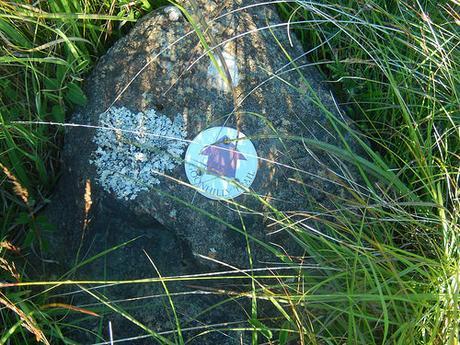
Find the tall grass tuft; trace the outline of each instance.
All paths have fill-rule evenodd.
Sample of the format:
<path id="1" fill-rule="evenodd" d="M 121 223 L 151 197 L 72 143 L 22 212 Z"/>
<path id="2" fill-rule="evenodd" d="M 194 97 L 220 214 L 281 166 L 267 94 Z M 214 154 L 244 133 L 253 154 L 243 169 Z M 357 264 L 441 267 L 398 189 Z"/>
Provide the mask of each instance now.
<path id="1" fill-rule="evenodd" d="M 135 3 L 127 1 L 61 0 L 29 2 L 23 1 L 0 1 L 0 217 L 0 243 L 7 239 L 24 248 L 25 254 L 31 247 L 38 251 L 42 245 L 40 233 L 51 229 L 45 218 L 36 214 L 46 205 L 53 186 L 59 174 L 59 149 L 62 143 L 62 133 L 57 127 L 18 124 L 14 121 L 46 121 L 63 122 L 75 105 L 84 105 L 86 99 L 80 84 L 100 54 L 139 17 L 156 6 L 159 2 L 140 1 Z M 38 306 L 25 300 L 31 291 L 21 291 L 2 296 L 0 310 L 2 335 L 0 339 L 1 344 L 8 342 L 22 344 L 29 340 L 25 327 L 35 334 L 37 340 L 47 339 L 37 332 L 41 326 L 50 325 L 46 317 L 38 317 L 36 324 L 32 322 L 36 318 L 32 314 L 44 314 L 38 311 Z M 12 275 L 0 268 L 1 281 L 24 280 L 22 267 L 21 277 Z M 10 263 L 9 252 L 0 247 L 0 259 Z M 13 253 L 13 259 L 24 264 L 24 258 Z"/>
<path id="2" fill-rule="evenodd" d="M 383 184 L 367 185 L 368 194 L 355 193 L 355 202 L 338 208 L 335 212 L 324 210 L 330 217 L 320 219 L 339 242 L 309 233 L 308 229 L 300 229 L 296 232 L 304 244 L 306 250 L 320 266 L 337 268 L 323 273 L 320 279 L 305 273 L 298 283 L 302 290 L 294 289 L 304 320 L 301 324 L 311 325 L 304 334 L 319 343 L 326 339 L 329 343 L 370 344 L 390 343 L 407 344 L 457 344 L 459 340 L 459 252 L 460 248 L 459 201 L 460 104 L 459 99 L 460 64 L 458 3 L 450 2 L 368 1 L 364 4 L 350 1 L 339 5 L 332 1 L 317 3 L 298 1 L 280 5 L 286 20 L 308 22 L 295 28 L 307 48 L 312 49 L 310 59 L 320 64 L 332 86 L 339 86 L 342 103 L 348 108 L 348 115 L 356 121 L 370 148 L 379 155 L 374 157 L 374 162 L 383 161 L 410 193 L 399 193 Z"/>
<path id="3" fill-rule="evenodd" d="M 217 291 L 233 299 L 250 299 L 252 308 L 245 331 L 252 333 L 252 343 L 349 344 L 459 344 L 460 295 L 459 156 L 460 137 L 459 116 L 460 43 L 458 2 L 369 0 L 365 2 L 324 0 L 320 2 L 302 1 L 276 2 L 285 21 L 303 22 L 290 27 L 302 40 L 310 60 L 318 65 L 337 94 L 337 100 L 359 127 L 359 132 L 343 121 L 329 117 L 339 133 L 345 130 L 359 142 L 369 158 L 354 159 L 365 185 L 359 186 L 343 171 L 330 177 L 347 188 L 352 198 L 345 203 L 339 196 L 331 196 L 332 208 L 320 208 L 303 213 L 305 222 L 291 223 L 282 216 L 280 221 L 305 251 L 304 263 L 292 262 L 290 271 L 273 269 L 269 275 L 251 270 L 238 273 L 244 283 L 235 290 Z M 5 174 L 2 191 L 2 238 L 9 237 L 21 226 L 37 237 L 35 212 L 44 202 L 43 196 L 53 183 L 58 163 L 59 132 L 50 127 L 13 124 L 14 120 L 47 120 L 62 122 L 73 105 L 83 104 L 85 99 L 79 85 L 94 60 L 123 29 L 122 24 L 133 21 L 151 6 L 148 2 L 70 1 L 61 0 L 33 5 L 0 1 L 0 73 L 0 136 L 0 164 Z M 38 286 L 76 285 L 97 299 L 99 308 L 106 306 L 134 323 L 159 342 L 170 343 L 168 335 L 175 333 L 180 343 L 187 329 L 178 325 L 176 330 L 158 334 L 86 286 L 94 284 L 162 284 L 173 309 L 174 298 L 165 286 L 167 282 L 195 277 L 159 277 L 140 281 L 42 282 L 24 282 L 10 273 L 4 288 L 8 296 L 0 295 L 0 314 L 7 330 L 0 341 L 20 344 L 39 336 L 67 340 L 60 323 L 50 316 L 45 294 L 31 300 L 27 287 Z M 269 319 L 260 319 L 259 301 L 268 301 L 279 314 Z M 316 142 L 310 142 L 330 155 L 351 154 Z M 91 316 L 95 313 L 80 307 L 67 306 L 66 310 Z M 211 325 L 214 331 L 225 330 L 233 325 Z M 321 223 L 321 228 L 313 228 L 307 219 Z M 27 203 L 18 191 L 22 189 L 28 192 Z M 369 166 L 377 178 L 367 178 Z M 37 242 L 25 236 L 25 246 Z M 233 275 L 212 277 L 230 280 Z M 212 278 L 196 275 L 196 281 Z M 2 257 L 8 249 L 0 246 Z M 202 334 L 210 331 L 208 324 Z"/>

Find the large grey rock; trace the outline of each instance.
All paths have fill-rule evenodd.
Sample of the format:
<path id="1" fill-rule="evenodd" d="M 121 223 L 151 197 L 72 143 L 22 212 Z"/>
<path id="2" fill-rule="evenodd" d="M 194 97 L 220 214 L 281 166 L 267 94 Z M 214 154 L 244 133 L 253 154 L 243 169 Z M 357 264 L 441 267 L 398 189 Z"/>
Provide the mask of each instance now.
<path id="1" fill-rule="evenodd" d="M 116 43 L 102 59 L 87 82 L 89 103 L 73 120 L 82 124 L 100 125 L 100 115 L 110 108 L 123 107 L 135 114 L 153 109 L 174 121 L 179 114 L 183 119 L 189 141 L 208 127 L 225 125 L 239 129 L 252 139 L 260 157 L 258 173 L 251 189 L 279 211 L 294 211 L 310 209 L 313 203 L 325 203 L 327 196 L 342 192 L 336 184 L 324 182 L 332 163 L 325 153 L 315 158 L 299 138 L 317 139 L 327 143 L 340 145 L 321 107 L 315 104 L 314 96 L 305 84 L 305 79 L 327 110 L 336 113 L 330 93 L 321 86 L 317 73 L 312 67 L 274 75 L 290 62 L 283 49 L 293 58 L 302 56 L 301 46 L 294 37 L 290 48 L 285 26 L 276 27 L 270 31 L 266 26 L 279 24 L 280 20 L 272 7 L 262 6 L 249 10 L 238 11 L 214 21 L 209 20 L 221 13 L 212 1 L 207 1 L 201 14 L 210 27 L 206 29 L 214 41 L 209 45 L 220 44 L 236 36 L 226 48 L 226 52 L 235 56 L 238 69 L 238 83 L 233 92 L 225 91 L 208 73 L 212 64 L 194 32 L 184 37 L 193 27 L 182 17 L 176 21 L 171 21 L 168 14 L 160 12 L 143 18 L 128 35 Z M 159 183 L 128 202 L 119 200 L 138 215 L 149 215 L 188 241 L 194 253 L 208 255 L 212 252 L 216 259 L 241 267 L 248 266 L 244 236 L 229 228 L 228 224 L 242 230 L 240 215 L 231 203 L 209 200 L 188 186 L 183 164 L 178 163 L 172 171 L 165 171 L 166 176 L 158 176 Z M 97 181 L 100 177 L 91 161 L 97 148 L 94 142 L 94 131 L 87 129 L 72 129 L 67 136 L 66 147 L 70 169 L 81 178 Z M 253 213 L 242 218 L 250 235 L 267 242 L 277 240 L 266 236 L 267 228 L 278 216 L 257 198 L 248 194 L 235 199 L 243 214 Z M 119 178 L 125 159 L 118 159 L 119 165 L 106 170 L 110 178 Z M 296 65 L 305 65 L 306 59 L 299 59 Z M 256 249 L 252 252 L 256 257 L 263 254 Z M 124 180 L 132 186 L 133 176 Z M 232 4 L 228 10 L 239 7 L 228 1 Z M 236 103 L 241 105 L 233 112 Z M 203 212 L 209 212 L 213 218 Z"/>
<path id="2" fill-rule="evenodd" d="M 51 239 L 54 252 L 62 267 L 71 264 L 84 232 L 83 248 L 80 252 L 88 256 L 139 235 L 143 236 L 131 251 L 115 252 L 111 272 L 119 278 L 132 278 L 155 274 L 141 249 L 145 249 L 164 275 L 184 274 L 212 269 L 227 269 L 216 261 L 241 268 L 250 267 L 244 231 L 250 236 L 251 255 L 256 266 L 263 266 L 275 257 L 259 243 L 274 243 L 277 250 L 294 255 L 303 254 L 284 228 L 275 222 L 287 214 L 295 221 L 302 211 L 315 210 L 317 205 L 328 205 L 328 195 L 346 195 L 340 185 L 329 180 L 337 163 L 324 152 L 317 151 L 301 139 L 316 139 L 332 145 L 342 146 L 325 114 L 325 109 L 339 117 L 329 90 L 325 89 L 315 69 L 302 57 L 289 65 L 289 61 L 303 55 L 300 44 L 292 35 L 290 46 L 286 25 L 282 25 L 272 5 L 257 6 L 230 12 L 249 4 L 230 1 L 197 1 L 199 13 L 186 3 L 185 7 L 200 18 L 199 22 L 208 44 L 212 47 L 220 45 L 212 51 L 217 60 L 225 58 L 234 89 L 222 80 L 189 22 L 172 9 L 158 11 L 142 18 L 128 35 L 118 41 L 99 62 L 86 84 L 88 105 L 74 115 L 71 122 L 89 126 L 112 125 L 129 126 L 150 119 L 149 131 L 155 131 L 155 126 L 184 126 L 184 131 L 158 132 L 185 136 L 188 141 L 207 128 L 224 125 L 237 128 L 252 140 L 260 157 L 258 173 L 251 187 L 254 193 L 246 193 L 229 202 L 208 199 L 189 187 L 181 157 L 168 161 L 163 160 L 170 143 L 153 136 L 151 140 L 157 150 L 141 151 L 136 134 L 118 132 L 106 138 L 118 138 L 125 144 L 104 146 L 104 136 L 94 128 L 72 126 L 66 133 L 64 154 L 65 170 L 57 193 L 47 213 L 58 228 L 58 234 Z M 75 275 L 93 279 L 101 273 L 100 266 L 94 263 Z M 85 215 L 85 188 L 89 180 L 91 185 L 92 209 Z M 153 175 L 148 171 L 140 172 L 145 164 L 158 160 L 156 167 L 165 175 Z M 178 302 L 181 308 L 195 309 L 208 305 L 202 299 L 187 305 L 187 301 Z M 172 143 L 177 155 L 186 147 Z M 202 340 L 201 344 L 222 342 Z M 146 133 L 142 145 L 149 143 Z M 115 154 L 106 156 L 111 149 Z M 290 70 L 296 65 L 302 68 Z M 179 291 L 183 285 L 173 288 Z"/>

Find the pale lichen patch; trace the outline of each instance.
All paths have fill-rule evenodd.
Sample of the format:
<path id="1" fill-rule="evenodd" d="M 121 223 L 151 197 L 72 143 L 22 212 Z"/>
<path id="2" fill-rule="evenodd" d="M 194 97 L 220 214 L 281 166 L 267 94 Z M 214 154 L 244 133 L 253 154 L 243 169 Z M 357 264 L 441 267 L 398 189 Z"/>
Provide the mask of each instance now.
<path id="1" fill-rule="evenodd" d="M 182 13 L 179 8 L 176 7 L 171 5 L 164 8 L 164 13 L 167 14 L 170 21 L 177 21 L 182 17 Z"/>
<path id="2" fill-rule="evenodd" d="M 231 91 L 228 84 L 226 79 L 223 78 L 222 73 L 224 73 L 223 65 L 221 60 L 217 54 L 213 54 L 217 62 L 218 68 L 213 61 L 210 61 L 207 72 L 208 79 L 212 87 L 213 87 L 219 90 L 227 92 Z M 236 56 L 229 51 L 229 47 L 226 46 L 223 52 L 222 51 L 222 56 L 231 78 L 231 83 L 233 87 L 237 87 L 239 83 L 240 78 L 238 68 L 237 60 Z"/>
<path id="3" fill-rule="evenodd" d="M 93 140 L 97 147 L 90 162 L 96 166 L 98 181 L 104 189 L 115 194 L 118 199 L 132 200 L 142 191 L 146 191 L 155 185 L 160 183 L 159 176 L 171 171 L 179 162 L 186 144 L 184 140 L 186 133 L 182 116 L 178 114 L 173 121 L 166 116 L 159 114 L 153 109 L 142 112 L 134 113 L 124 107 L 113 107 L 99 116 L 99 125 L 102 127 L 97 129 Z"/>

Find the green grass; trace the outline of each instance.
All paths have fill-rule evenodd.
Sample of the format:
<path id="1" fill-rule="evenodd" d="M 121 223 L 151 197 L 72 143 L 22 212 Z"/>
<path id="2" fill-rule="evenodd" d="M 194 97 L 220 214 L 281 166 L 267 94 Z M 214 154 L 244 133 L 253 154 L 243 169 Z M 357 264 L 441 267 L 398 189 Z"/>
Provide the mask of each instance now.
<path id="1" fill-rule="evenodd" d="M 377 184 L 367 180 L 365 192 L 356 190 L 351 181 L 335 178 L 350 190 L 354 198 L 344 207 L 341 198 L 330 199 L 337 206 L 317 214 L 304 214 L 323 224 L 328 236 L 281 219 L 290 227 L 292 236 L 304 248 L 309 260 L 318 266 L 313 270 L 297 267 L 296 274 L 266 276 L 255 272 L 241 273 L 246 291 L 228 291 L 229 298 L 250 299 L 253 306 L 247 328 L 255 344 L 271 340 L 276 344 L 286 344 L 288 340 L 303 344 L 459 344 L 460 229 L 459 225 L 460 81 L 460 7 L 455 1 L 324 1 L 317 3 L 292 2 L 278 5 L 285 20 L 305 22 L 293 27 L 307 50 L 312 49 L 309 59 L 318 64 L 362 134 L 358 134 L 346 124 L 329 117 L 335 127 L 357 137 L 371 160 L 358 159 L 350 153 L 315 141 L 309 144 L 355 161 L 365 178 L 370 170 L 378 179 Z M 46 203 L 59 170 L 59 150 L 62 134 L 55 127 L 14 124 L 14 120 L 63 122 L 74 106 L 85 102 L 79 85 L 98 56 L 138 18 L 155 4 L 122 2 L 73 0 L 40 3 L 41 12 L 25 6 L 0 1 L 0 127 L 0 161 L 4 173 L 0 195 L 2 202 L 1 239 L 20 244 L 24 252 L 39 244 L 40 231 L 49 231 L 47 221 L 35 215 Z M 34 282 L 15 289 L 2 288 L 0 298 L 2 323 L 11 333 L 3 333 L 0 343 L 24 344 L 32 340 L 30 329 L 43 333 L 53 344 L 66 338 L 60 332 L 68 327 L 59 321 L 59 308 L 45 308 L 48 294 L 31 295 L 30 285 L 42 287 L 60 283 Z M 259 301 L 269 301 L 280 314 L 271 320 L 258 320 Z M 11 272 L 3 271 L 5 281 L 14 281 L 12 264 L 17 256 L 5 244 L 0 253 L 8 261 Z M 170 278 L 161 277 L 147 282 L 161 284 L 174 306 L 166 285 Z M 159 340 L 164 338 L 140 323 L 140 327 Z M 176 340 L 182 342 L 181 326 L 177 321 Z M 107 304 L 103 296 L 96 295 L 101 307 Z M 68 282 L 86 289 L 87 282 Z M 124 281 L 117 284 L 135 283 L 144 285 L 146 281 Z M 119 313 L 134 322 L 126 311 L 118 309 Z M 22 279 L 27 282 L 26 269 Z M 225 276 L 213 279 L 230 279 Z"/>

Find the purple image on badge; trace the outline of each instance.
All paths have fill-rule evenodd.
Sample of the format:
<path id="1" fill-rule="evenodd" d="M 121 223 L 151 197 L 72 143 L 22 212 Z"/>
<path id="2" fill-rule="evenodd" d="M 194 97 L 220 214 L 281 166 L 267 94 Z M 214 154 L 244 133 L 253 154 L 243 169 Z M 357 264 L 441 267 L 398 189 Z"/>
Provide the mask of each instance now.
<path id="1" fill-rule="evenodd" d="M 242 133 L 233 128 L 225 127 L 212 127 L 198 134 L 190 144 L 185 155 L 185 168 L 186 174 L 191 185 L 198 192 L 211 199 L 231 199 L 249 190 L 250 187 L 256 176 L 258 165 L 258 157 L 253 143 Z"/>
<path id="2" fill-rule="evenodd" d="M 208 156 L 206 171 L 212 174 L 212 173 L 229 178 L 235 178 L 238 160 L 246 160 L 245 156 L 237 150 L 236 144 L 230 142 L 230 138 L 225 135 L 213 144 L 205 147 L 201 152 L 202 155 Z"/>

